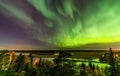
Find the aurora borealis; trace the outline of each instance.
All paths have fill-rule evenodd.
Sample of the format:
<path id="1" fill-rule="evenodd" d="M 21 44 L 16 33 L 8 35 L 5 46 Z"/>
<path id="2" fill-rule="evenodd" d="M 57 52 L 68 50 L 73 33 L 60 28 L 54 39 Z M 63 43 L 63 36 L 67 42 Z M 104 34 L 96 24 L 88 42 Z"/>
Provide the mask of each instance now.
<path id="1" fill-rule="evenodd" d="M 98 44 L 113 43 L 120 42 L 120 9 L 119 11 L 120 5 L 120 0 L 0 0 L 0 38 L 1 43 L 0 45 L 4 46 L 6 44 L 11 44 L 20 45 L 24 44 L 24 48 L 26 45 L 28 49 L 34 47 L 38 48 L 43 47 L 47 48 L 52 47 L 70 47 L 81 46 L 89 44 L 97 43 Z"/>

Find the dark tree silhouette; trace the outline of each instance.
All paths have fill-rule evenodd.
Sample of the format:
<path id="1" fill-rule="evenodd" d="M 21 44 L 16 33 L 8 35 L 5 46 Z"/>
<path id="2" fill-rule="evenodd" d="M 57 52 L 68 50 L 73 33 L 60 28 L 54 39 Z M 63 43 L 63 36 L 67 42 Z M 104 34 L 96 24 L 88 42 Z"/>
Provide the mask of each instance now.
<path id="1" fill-rule="evenodd" d="M 110 47 L 109 56 L 109 62 L 110 66 L 111 66 L 109 70 L 110 70 L 110 76 L 116 76 L 116 75 L 115 62 L 115 60 L 113 52 L 111 48 Z"/>

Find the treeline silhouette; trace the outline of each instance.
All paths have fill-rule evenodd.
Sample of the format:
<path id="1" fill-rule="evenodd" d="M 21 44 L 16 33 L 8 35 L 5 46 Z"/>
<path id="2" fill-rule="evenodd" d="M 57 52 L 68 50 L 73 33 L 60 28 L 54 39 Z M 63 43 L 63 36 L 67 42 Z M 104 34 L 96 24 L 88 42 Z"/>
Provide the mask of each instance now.
<path id="1" fill-rule="evenodd" d="M 38 57 L 33 57 L 32 54 L 27 55 L 23 55 L 21 52 L 19 55 L 15 55 L 15 52 L 1 52 L 0 55 L 0 76 L 119 76 L 120 66 L 118 62 L 115 62 L 115 59 L 114 59 L 112 51 L 110 49 L 110 62 L 109 66 L 101 66 L 97 65 L 94 63 L 89 61 L 87 65 L 85 62 L 80 63 L 82 64 L 77 65 L 74 61 L 67 59 L 71 57 L 71 54 L 64 51 L 60 51 L 58 57 L 53 60 L 46 59 Z"/>

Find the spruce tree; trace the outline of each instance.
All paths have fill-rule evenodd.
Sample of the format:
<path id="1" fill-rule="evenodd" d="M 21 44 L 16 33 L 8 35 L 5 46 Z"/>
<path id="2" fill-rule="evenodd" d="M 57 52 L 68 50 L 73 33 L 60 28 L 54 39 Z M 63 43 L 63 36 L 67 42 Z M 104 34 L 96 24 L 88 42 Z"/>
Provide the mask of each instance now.
<path id="1" fill-rule="evenodd" d="M 111 48 L 110 47 L 109 56 L 109 62 L 110 66 L 111 66 L 109 70 L 110 70 L 110 76 L 116 76 L 116 71 L 115 64 L 115 60 L 113 52 Z"/>

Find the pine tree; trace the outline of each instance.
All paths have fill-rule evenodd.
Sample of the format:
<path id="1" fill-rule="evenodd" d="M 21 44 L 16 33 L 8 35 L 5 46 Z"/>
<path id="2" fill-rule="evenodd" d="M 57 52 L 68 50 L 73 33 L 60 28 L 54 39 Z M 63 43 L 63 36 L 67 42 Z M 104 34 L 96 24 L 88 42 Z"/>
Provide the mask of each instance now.
<path id="1" fill-rule="evenodd" d="M 114 55 L 111 48 L 110 47 L 109 58 L 109 62 L 110 66 L 111 66 L 109 70 L 110 70 L 110 76 L 116 76 L 116 71 L 115 64 L 115 60 Z"/>

